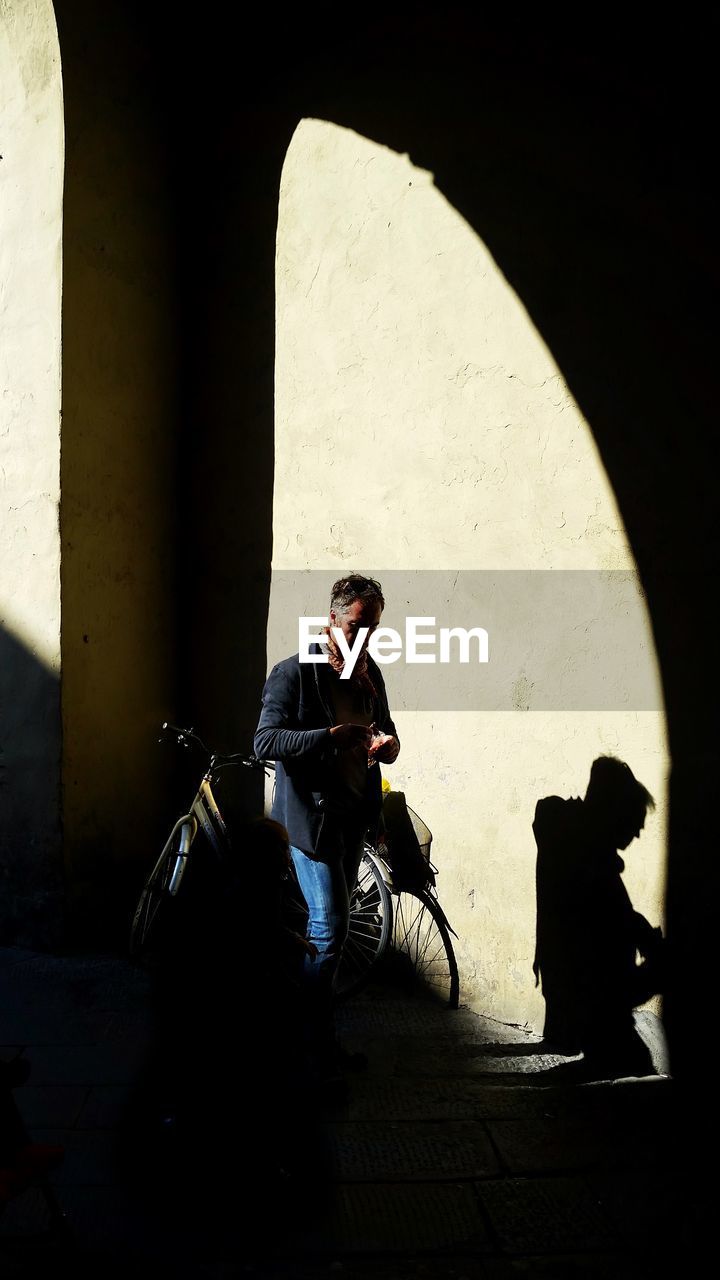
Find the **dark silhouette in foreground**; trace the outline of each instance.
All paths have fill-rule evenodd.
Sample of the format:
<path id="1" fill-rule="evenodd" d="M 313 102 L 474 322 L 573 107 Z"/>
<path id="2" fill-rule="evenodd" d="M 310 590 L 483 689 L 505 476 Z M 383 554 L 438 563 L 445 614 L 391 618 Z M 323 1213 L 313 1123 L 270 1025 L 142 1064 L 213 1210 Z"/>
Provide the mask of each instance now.
<path id="1" fill-rule="evenodd" d="M 307 943 L 285 927 L 281 911 L 282 888 L 290 857 L 286 829 L 271 819 L 260 818 L 242 823 L 233 831 L 234 864 L 220 868 L 201 844 L 194 852 L 193 865 L 168 917 L 152 975 L 157 1022 L 155 1050 L 125 1138 L 127 1172 L 133 1181 L 145 1178 L 154 1197 L 159 1186 L 171 1202 L 183 1187 L 193 1187 L 193 1205 L 205 1227 L 241 1219 L 245 1238 L 264 1221 L 266 1208 L 281 1199 L 286 1213 L 291 1199 L 301 1200 L 306 1158 L 304 1124 L 309 1107 L 305 1087 L 300 980 Z"/>
<path id="2" fill-rule="evenodd" d="M 617 850 L 625 850 L 643 829 L 647 812 L 655 807 L 653 798 L 624 762 L 611 756 L 599 756 L 593 763 L 585 798 L 546 797 L 537 803 L 533 824 L 537 848 L 536 879 L 537 930 L 534 972 L 546 1002 L 543 1049 L 569 1055 L 583 1053 L 582 1074 L 606 1077 L 653 1074 L 651 1054 L 635 1028 L 633 1010 L 664 989 L 665 945 L 662 933 L 634 909 L 621 876 L 625 865 Z"/>

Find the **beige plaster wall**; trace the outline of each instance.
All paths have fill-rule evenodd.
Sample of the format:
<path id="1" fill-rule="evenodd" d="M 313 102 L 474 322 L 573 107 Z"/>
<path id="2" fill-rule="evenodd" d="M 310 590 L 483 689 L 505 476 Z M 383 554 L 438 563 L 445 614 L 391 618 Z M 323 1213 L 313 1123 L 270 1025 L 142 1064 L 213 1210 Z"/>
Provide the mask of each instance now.
<path id="1" fill-rule="evenodd" d="M 410 159 L 324 121 L 302 120 L 288 152 L 283 174 L 277 236 L 277 347 L 273 589 L 268 630 L 268 665 L 289 653 L 281 571 L 314 571 L 312 581 L 324 586 L 314 613 L 327 611 L 326 589 L 341 572 L 396 570 L 633 570 L 633 556 L 591 434 L 551 354 L 481 241 Z M 403 710 L 396 717 L 404 749 L 386 773 L 433 830 L 439 894 L 457 933 L 462 999 L 499 1021 L 541 1026 L 544 1005 L 533 984 L 535 846 L 530 825 L 538 797 L 582 795 L 593 757 L 606 751 L 623 757 L 659 802 L 641 839 L 628 851 L 626 881 L 635 906 L 655 922 L 662 922 L 668 758 L 662 704 L 648 619 L 637 657 L 654 692 L 651 710 L 532 710 L 513 711 Z M 557 656 L 550 647 L 540 658 L 550 669 Z M 384 669 L 392 703 L 393 666 Z"/>
<path id="2" fill-rule="evenodd" d="M 69 905 L 76 927 L 107 932 L 108 912 L 115 912 L 124 932 L 124 883 L 130 900 L 167 825 L 165 786 L 169 762 L 157 743 L 159 725 L 172 717 L 176 678 L 175 556 L 178 412 L 175 266 L 168 147 L 140 27 L 116 5 L 98 11 L 96 6 L 57 5 L 64 74 L 67 146 L 64 216 L 62 534 L 63 683 L 63 792 Z"/>
<path id="3" fill-rule="evenodd" d="M 61 257 L 63 162 L 63 112 L 59 48 L 51 0 L 0 0 L 0 477 L 0 834 L 2 877 L 0 925 L 19 939 L 24 928 L 35 929 L 35 937 L 52 936 L 57 923 L 60 858 L 59 774 L 61 745 L 59 701 L 60 647 L 60 540 L 58 520 L 60 451 Z"/>

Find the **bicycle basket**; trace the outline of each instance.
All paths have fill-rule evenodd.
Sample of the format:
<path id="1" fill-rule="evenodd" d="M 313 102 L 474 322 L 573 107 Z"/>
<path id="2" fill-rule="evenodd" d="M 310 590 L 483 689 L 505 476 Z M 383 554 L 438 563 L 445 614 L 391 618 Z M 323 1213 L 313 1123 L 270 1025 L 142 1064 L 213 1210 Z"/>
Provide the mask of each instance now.
<path id="1" fill-rule="evenodd" d="M 420 891 L 435 883 L 435 870 L 430 863 L 429 856 L 432 839 L 432 834 L 427 826 L 407 804 L 403 791 L 388 791 L 383 802 L 383 840 L 387 853 L 387 860 L 391 870 L 394 891 Z"/>
<path id="2" fill-rule="evenodd" d="M 415 811 L 408 805 L 407 810 L 409 816 L 423 856 L 428 863 L 429 861 L 432 836 L 431 831 Z"/>

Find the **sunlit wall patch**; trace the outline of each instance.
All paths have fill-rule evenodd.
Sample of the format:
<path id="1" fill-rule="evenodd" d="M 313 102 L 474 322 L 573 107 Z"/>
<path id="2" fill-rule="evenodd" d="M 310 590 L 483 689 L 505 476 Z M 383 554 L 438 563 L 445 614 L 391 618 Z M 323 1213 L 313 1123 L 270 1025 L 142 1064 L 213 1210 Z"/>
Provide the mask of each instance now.
<path id="1" fill-rule="evenodd" d="M 387 673 L 396 710 L 455 711 L 661 711 L 662 698 L 654 652 L 647 633 L 645 598 L 637 574 L 631 570 L 597 571 L 499 571 L 385 570 L 373 568 L 371 576 L 382 584 L 386 605 L 377 629 L 361 628 L 351 642 L 335 627 L 337 645 L 346 661 L 342 677 L 350 679 L 363 646 Z M 298 652 L 301 663 L 320 664 L 328 660 L 323 648 L 324 629 L 330 625 L 329 606 L 333 575 L 322 571 L 275 570 L 272 577 L 273 627 L 269 642 L 274 655 Z"/>

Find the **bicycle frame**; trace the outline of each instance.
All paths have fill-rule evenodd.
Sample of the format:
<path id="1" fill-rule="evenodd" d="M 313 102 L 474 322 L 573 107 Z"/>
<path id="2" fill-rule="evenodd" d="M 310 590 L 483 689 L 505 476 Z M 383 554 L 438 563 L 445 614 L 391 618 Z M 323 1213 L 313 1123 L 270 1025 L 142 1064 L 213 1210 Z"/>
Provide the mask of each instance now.
<path id="1" fill-rule="evenodd" d="M 380 958 L 389 946 L 407 961 L 415 978 L 421 977 L 427 987 L 449 1007 L 457 1007 L 458 991 L 457 968 L 449 935 L 457 936 L 438 901 L 433 882 L 421 891 L 406 891 L 394 883 L 388 850 L 377 832 L 374 840 L 366 836 L 358 879 L 351 898 L 350 929 L 338 977 L 337 994 L 346 996 L 363 985 L 375 961 Z M 274 763 L 238 754 L 218 756 L 209 752 L 194 730 L 185 730 L 166 724 L 162 728 L 176 737 L 179 745 L 200 747 L 205 753 L 206 767 L 190 809 L 176 820 L 161 853 L 147 879 L 134 914 L 130 932 L 130 953 L 133 958 L 152 957 L 153 939 L 159 938 L 157 920 L 163 918 L 163 903 L 178 896 L 190 858 L 194 840 L 201 831 L 220 865 L 227 862 L 231 854 L 231 834 L 212 789 L 218 770 L 238 764 L 266 771 Z M 302 917 L 305 905 L 298 885 L 299 902 L 290 892 L 287 902 L 291 910 Z"/>
<path id="2" fill-rule="evenodd" d="M 165 858 L 173 843 L 177 832 L 181 831 L 180 839 L 178 845 L 176 862 L 167 890 L 170 896 L 174 897 L 178 891 L 190 851 L 191 845 L 197 830 L 197 822 L 192 814 L 188 814 L 179 819 L 173 828 L 160 857 Z"/>
<path id="3" fill-rule="evenodd" d="M 176 820 L 161 852 L 146 881 L 134 914 L 130 931 L 130 953 L 135 959 L 148 952 L 158 915 L 163 909 L 163 902 L 178 895 L 190 858 L 192 846 L 198 831 L 202 831 L 219 862 L 229 859 L 231 842 L 229 831 L 213 792 L 213 782 L 217 772 L 225 767 L 244 765 L 253 768 L 264 768 L 263 763 L 252 756 L 247 757 L 239 753 L 228 755 L 212 754 L 193 729 L 180 729 L 165 722 L 162 727 L 164 733 L 172 735 L 180 745 L 200 747 L 209 760 L 190 809 Z"/>
<path id="4" fill-rule="evenodd" d="M 203 777 L 192 807 L 191 816 L 195 817 L 217 855 L 222 856 L 229 844 L 229 833 L 212 791 L 210 771 Z"/>
<path id="5" fill-rule="evenodd" d="M 379 851 L 382 846 L 376 846 L 366 840 L 364 844 L 365 853 L 373 862 L 377 868 L 389 893 L 395 892 L 393 887 L 392 874 L 389 864 L 383 857 Z"/>
<path id="6" fill-rule="evenodd" d="M 177 894 L 187 863 L 193 841 L 199 827 L 203 832 L 217 856 L 222 857 L 228 847 L 229 838 L 227 828 L 212 791 L 210 774 L 208 773 L 202 779 L 190 812 L 177 820 L 169 836 L 161 856 L 165 856 L 180 830 L 176 861 L 167 891 L 173 897 Z"/>

